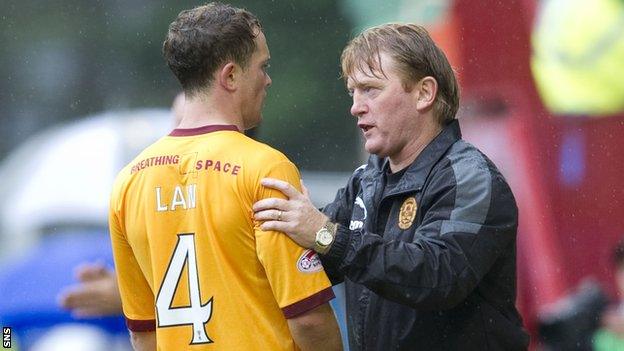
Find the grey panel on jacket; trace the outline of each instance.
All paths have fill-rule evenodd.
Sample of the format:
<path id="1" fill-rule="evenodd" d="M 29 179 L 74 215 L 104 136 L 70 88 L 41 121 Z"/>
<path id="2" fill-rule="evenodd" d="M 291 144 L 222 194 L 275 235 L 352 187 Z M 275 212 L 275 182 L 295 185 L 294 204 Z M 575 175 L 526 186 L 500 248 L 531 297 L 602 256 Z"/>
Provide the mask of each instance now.
<path id="1" fill-rule="evenodd" d="M 441 233 L 442 235 L 451 231 L 463 231 L 471 233 L 476 233 L 481 229 L 479 225 L 484 223 L 489 212 L 491 203 L 492 191 L 492 177 L 486 161 L 479 152 L 469 153 L 461 152 L 460 149 L 472 148 L 471 145 L 463 141 L 459 141 L 453 145 L 447 157 L 450 161 L 456 180 L 456 197 L 455 202 L 456 206 L 451 213 L 450 218 L 451 222 L 443 223 Z M 461 222 L 466 223 L 463 226 Z M 470 154 L 470 158 L 466 157 Z M 460 223 L 452 223 L 456 221 Z"/>

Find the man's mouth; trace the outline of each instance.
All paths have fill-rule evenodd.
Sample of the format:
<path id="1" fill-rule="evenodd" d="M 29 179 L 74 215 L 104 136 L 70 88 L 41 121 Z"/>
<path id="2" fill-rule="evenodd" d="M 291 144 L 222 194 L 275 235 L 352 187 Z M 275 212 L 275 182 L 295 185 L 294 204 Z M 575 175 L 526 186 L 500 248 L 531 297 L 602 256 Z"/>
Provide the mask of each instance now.
<path id="1" fill-rule="evenodd" d="M 369 130 L 373 128 L 373 126 L 372 125 L 364 124 L 358 124 L 358 127 L 365 133 L 369 131 Z"/>

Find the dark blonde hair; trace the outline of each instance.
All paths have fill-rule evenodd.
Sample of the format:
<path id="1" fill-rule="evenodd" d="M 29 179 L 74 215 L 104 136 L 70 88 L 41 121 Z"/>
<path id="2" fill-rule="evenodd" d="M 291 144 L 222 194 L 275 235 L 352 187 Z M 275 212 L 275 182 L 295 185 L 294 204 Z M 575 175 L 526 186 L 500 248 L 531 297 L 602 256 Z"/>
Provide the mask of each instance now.
<path id="1" fill-rule="evenodd" d="M 233 61 L 245 69 L 256 47 L 255 39 L 261 30 L 261 25 L 258 19 L 246 10 L 215 2 L 180 12 L 177 18 L 170 24 L 168 33 L 163 45 L 163 55 L 169 67 L 180 82 L 187 97 L 191 97 L 194 93 L 211 84 L 213 75 L 220 65 L 228 61 Z"/>
<path id="2" fill-rule="evenodd" d="M 455 74 L 443 52 L 438 48 L 424 28 L 415 24 L 397 24 L 391 23 L 369 28 L 351 40 L 343 51 L 341 57 L 342 75 L 345 80 L 357 70 L 365 73 L 369 72 L 379 78 L 378 73 L 386 77 L 380 64 L 382 53 L 388 54 L 393 60 L 400 75 L 404 89 L 409 92 L 416 83 L 426 76 L 431 76 L 437 81 L 438 89 L 434 105 L 434 113 L 442 126 L 455 118 L 459 104 L 459 90 Z"/>

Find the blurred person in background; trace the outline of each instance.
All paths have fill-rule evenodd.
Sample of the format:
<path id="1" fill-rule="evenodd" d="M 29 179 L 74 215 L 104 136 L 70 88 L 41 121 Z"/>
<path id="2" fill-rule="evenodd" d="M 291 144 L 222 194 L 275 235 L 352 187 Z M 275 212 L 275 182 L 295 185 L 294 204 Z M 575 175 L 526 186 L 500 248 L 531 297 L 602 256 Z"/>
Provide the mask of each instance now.
<path id="1" fill-rule="evenodd" d="M 537 19 L 532 35 L 532 48 L 531 67 L 537 89 L 545 106 L 553 113 L 558 115 L 582 117 L 587 116 L 597 117 L 618 114 L 624 111 L 624 74 L 622 70 L 624 59 L 624 27 L 623 23 L 624 0 L 597 0 L 589 2 L 582 0 L 544 0 L 539 2 Z"/>
<path id="2" fill-rule="evenodd" d="M 588 351 L 595 349 L 593 345 L 596 331 L 600 328 L 601 318 L 608 304 L 608 298 L 600 284 L 591 277 L 586 277 L 570 292 L 556 301 L 544 307 L 538 316 L 538 333 L 542 348 L 549 351 L 565 351 L 569 350 Z"/>
<path id="3" fill-rule="evenodd" d="M 70 310 L 75 317 L 79 318 L 92 317 L 96 317 L 122 314 L 121 298 L 116 278 L 114 271 L 99 263 L 84 263 L 76 268 L 75 276 L 79 283 L 74 286 L 67 287 L 59 296 L 59 304 L 64 308 Z"/>
<path id="4" fill-rule="evenodd" d="M 624 259 L 624 241 L 620 241 L 615 247 L 612 254 L 612 258 L 615 270 L 615 276 L 616 286 L 618 290 L 618 302 L 606 310 L 602 317 L 602 327 L 594 335 L 594 341 L 593 346 L 596 351 L 601 351 L 624 350 Z"/>
<path id="5" fill-rule="evenodd" d="M 78 284 L 66 288 L 58 295 L 58 302 L 61 307 L 71 311 L 74 316 L 78 318 L 86 318 L 117 315 L 122 315 L 121 298 L 115 272 L 104 265 L 100 263 L 86 262 L 75 268 L 75 274 Z M 183 119 L 185 98 L 184 92 L 180 92 L 175 97 L 172 103 L 171 109 L 173 128 L 177 127 Z"/>
<path id="6" fill-rule="evenodd" d="M 364 135 L 366 151 L 372 154 L 367 164 L 355 170 L 346 187 L 338 191 L 335 200 L 319 212 L 304 194 L 285 182 L 273 179 L 263 179 L 262 184 L 285 194 L 289 199 L 265 199 L 254 204 L 255 218 L 263 222 L 262 229 L 283 231 L 302 246 L 316 249 L 333 283 L 345 282 L 350 350 L 381 350 L 388 347 L 401 350 L 525 350 L 530 340 L 522 327 L 521 317 L 516 309 L 516 254 L 517 208 L 510 188 L 493 163 L 476 148 L 462 140 L 458 122 L 455 118 L 459 103 L 458 86 L 452 69 L 443 53 L 434 43 L 424 28 L 413 24 L 388 24 L 368 29 L 352 40 L 344 50 L 341 59 L 343 76 L 353 100 L 351 111 Z"/>
<path id="7" fill-rule="evenodd" d="M 335 295 L 316 254 L 299 246 L 282 234 L 260 229 L 250 216 L 252 204 L 260 199 L 278 196 L 277 192 L 261 187 L 260 178 L 276 177 L 298 187 L 300 175 L 294 165 L 281 153 L 247 137 L 241 132 L 260 123 L 262 105 L 271 80 L 266 71 L 270 57 L 265 37 L 258 19 L 248 11 L 215 2 L 182 12 L 170 26 L 163 48 L 165 60 L 182 85 L 185 95 L 182 120 L 175 130 L 146 149 L 120 172 L 114 186 L 109 219 L 111 237 L 123 307 L 133 344 L 136 350 L 177 349 L 203 350 L 208 348 L 273 350 L 314 349 L 340 350 L 341 342 L 337 324 L 328 302 Z"/>

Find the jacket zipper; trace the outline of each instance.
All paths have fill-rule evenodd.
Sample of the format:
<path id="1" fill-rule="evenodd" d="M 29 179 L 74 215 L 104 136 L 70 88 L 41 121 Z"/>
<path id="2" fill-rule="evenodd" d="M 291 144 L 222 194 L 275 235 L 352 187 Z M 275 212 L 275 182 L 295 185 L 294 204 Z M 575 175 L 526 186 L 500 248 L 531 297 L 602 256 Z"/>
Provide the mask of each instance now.
<path id="1" fill-rule="evenodd" d="M 377 226 L 379 218 L 378 209 L 382 207 L 383 202 L 391 198 L 408 193 L 421 191 L 422 187 L 402 190 L 396 193 L 392 192 L 384 196 L 382 191 L 380 189 L 380 182 L 377 176 L 373 181 L 372 187 L 373 189 L 373 201 L 368 203 L 374 215 L 371 219 L 372 221 L 370 228 L 377 230 Z M 364 287 L 366 289 L 362 291 L 364 299 L 365 297 L 366 304 L 364 310 L 359 310 L 362 314 L 360 319 L 359 338 L 361 350 L 365 350 L 366 348 L 364 336 L 365 337 L 368 324 L 368 314 L 370 306 L 372 292 L 368 288 Z M 371 186 L 370 183 L 362 190 L 367 190 Z M 362 196 L 367 199 L 363 192 Z M 379 206 L 375 206 L 375 204 L 379 204 Z M 383 229 L 385 232 L 385 227 Z"/>

